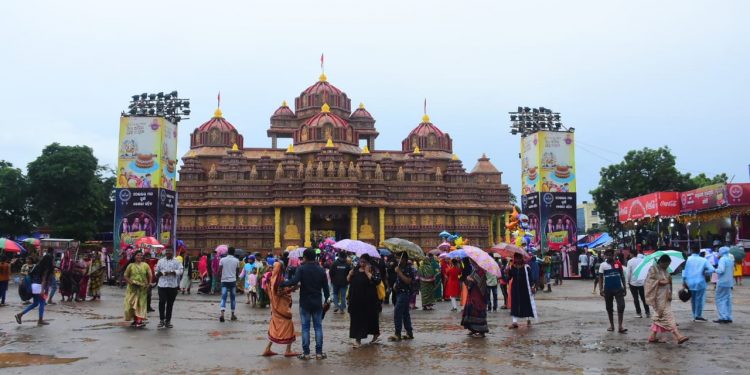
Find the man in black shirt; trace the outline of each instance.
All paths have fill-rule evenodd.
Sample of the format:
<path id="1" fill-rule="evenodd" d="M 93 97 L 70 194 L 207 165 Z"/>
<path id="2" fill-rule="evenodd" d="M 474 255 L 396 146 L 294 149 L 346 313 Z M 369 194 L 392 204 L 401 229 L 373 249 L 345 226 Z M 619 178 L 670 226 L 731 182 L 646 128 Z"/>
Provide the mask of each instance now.
<path id="1" fill-rule="evenodd" d="M 281 287 L 286 287 L 300 285 L 300 296 L 299 300 L 300 310 L 300 316 L 302 328 L 302 339 L 303 353 L 298 358 L 305 360 L 310 359 L 310 323 L 311 319 L 315 332 L 316 348 L 316 359 L 326 359 L 326 354 L 322 351 L 323 343 L 322 316 L 323 312 L 323 296 L 327 302 L 330 298 L 330 293 L 327 279 L 325 271 L 316 261 L 316 255 L 314 250 L 310 249 L 306 249 L 303 254 L 304 262 L 298 268 L 295 273 L 293 278 L 281 284 Z"/>
<path id="2" fill-rule="evenodd" d="M 403 339 L 413 339 L 413 328 L 411 323 L 410 314 L 409 302 L 412 290 L 412 285 L 415 275 L 414 268 L 408 265 L 408 257 L 405 252 L 399 255 L 395 255 L 398 260 L 398 264 L 395 268 L 395 272 L 397 277 L 396 281 L 393 287 L 393 291 L 396 295 L 396 300 L 394 310 L 395 335 L 390 337 L 388 341 L 399 341 Z M 401 337 L 402 327 L 406 329 L 407 334 L 405 337 Z"/>
<path id="3" fill-rule="evenodd" d="M 333 303 L 335 306 L 334 313 L 340 312 L 345 314 L 346 308 L 346 298 L 348 285 L 347 276 L 351 268 L 347 261 L 347 256 L 345 251 L 339 251 L 337 258 L 330 269 L 330 277 L 333 288 Z"/>

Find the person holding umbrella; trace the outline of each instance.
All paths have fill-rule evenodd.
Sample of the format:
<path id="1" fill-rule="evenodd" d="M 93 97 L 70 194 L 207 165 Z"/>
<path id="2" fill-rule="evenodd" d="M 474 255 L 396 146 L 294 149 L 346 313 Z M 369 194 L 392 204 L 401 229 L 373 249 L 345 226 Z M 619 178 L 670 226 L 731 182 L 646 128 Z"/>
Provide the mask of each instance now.
<path id="1" fill-rule="evenodd" d="M 690 339 L 680 334 L 671 308 L 672 292 L 672 280 L 668 270 L 671 260 L 670 255 L 664 254 L 657 260 L 657 266 L 649 269 L 645 284 L 646 303 L 653 308 L 654 312 L 652 319 L 651 333 L 648 339 L 648 343 L 663 343 L 664 341 L 658 339 L 657 334 L 665 332 L 670 332 L 675 338 L 678 344 L 682 344 Z M 610 311 L 610 321 L 612 315 Z"/>
<path id="2" fill-rule="evenodd" d="M 406 252 L 402 252 L 401 254 L 397 255 L 398 259 L 398 263 L 394 268 L 397 278 L 392 291 L 396 294 L 396 302 L 394 310 L 394 316 L 395 334 L 389 338 L 389 341 L 397 342 L 403 339 L 410 340 L 414 338 L 413 333 L 413 329 L 410 314 L 409 302 L 412 290 L 411 285 L 415 278 L 415 273 L 413 267 L 409 266 L 409 258 Z M 407 336 L 402 337 L 402 327 L 406 329 Z"/>
<path id="3" fill-rule="evenodd" d="M 463 310 L 461 325 L 470 331 L 469 336 L 483 338 L 489 330 L 487 324 L 487 302 L 488 292 L 486 274 L 487 272 L 483 269 L 471 258 L 467 258 L 471 264 L 469 274 L 462 279 L 468 289 L 468 297 Z"/>

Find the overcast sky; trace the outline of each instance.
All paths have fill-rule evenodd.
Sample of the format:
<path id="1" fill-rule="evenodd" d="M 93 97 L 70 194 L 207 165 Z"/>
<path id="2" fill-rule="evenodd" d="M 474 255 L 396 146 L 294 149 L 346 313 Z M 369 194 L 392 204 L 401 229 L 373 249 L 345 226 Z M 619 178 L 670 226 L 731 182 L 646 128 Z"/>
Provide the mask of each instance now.
<path id="1" fill-rule="evenodd" d="M 576 128 L 579 202 L 598 184 L 600 168 L 619 161 L 628 150 L 669 145 L 677 156 L 678 166 L 684 172 L 726 173 L 737 182 L 748 182 L 750 119 L 748 112 L 750 52 L 750 2 L 744 1 L 446 1 L 144 1 L 3 1 L 0 5 L 0 158 L 23 168 L 49 143 L 90 145 L 102 164 L 115 165 L 119 115 L 134 93 L 176 90 L 192 100 L 193 116 L 180 124 L 179 156 L 188 151 L 190 131 L 211 117 L 220 90 L 224 115 L 245 137 L 245 147 L 270 147 L 266 134 L 270 115 L 284 99 L 290 102 L 318 78 L 320 53 L 325 52 L 328 80 L 348 94 L 354 106 L 362 101 L 377 120 L 378 149 L 400 149 L 400 142 L 420 120 L 425 96 L 432 121 L 454 138 L 454 151 L 470 170 L 484 151 L 504 174 L 503 179 L 516 194 L 520 187 L 519 138 L 509 134 L 508 112 L 519 106 L 546 106 L 562 113 L 564 124 Z"/>

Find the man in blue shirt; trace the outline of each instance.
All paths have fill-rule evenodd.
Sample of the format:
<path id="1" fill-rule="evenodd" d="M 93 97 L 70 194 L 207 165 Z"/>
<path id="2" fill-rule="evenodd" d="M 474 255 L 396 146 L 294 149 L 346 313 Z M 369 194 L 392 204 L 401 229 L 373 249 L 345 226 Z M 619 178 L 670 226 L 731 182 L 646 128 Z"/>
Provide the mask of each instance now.
<path id="1" fill-rule="evenodd" d="M 721 247 L 719 250 L 720 257 L 716 271 L 718 275 L 718 279 L 715 297 L 716 306 L 719 319 L 713 322 L 722 324 L 732 323 L 732 292 L 734 284 L 733 272 L 735 261 L 734 257 L 729 252 L 729 247 Z"/>
<path id="2" fill-rule="evenodd" d="M 692 248 L 692 254 L 688 258 L 682 273 L 683 284 L 692 294 L 691 302 L 693 317 L 693 321 L 705 323 L 706 319 L 702 317 L 703 308 L 705 303 L 706 282 L 705 278 L 715 271 L 714 267 L 704 258 L 700 256 L 698 247 Z"/>

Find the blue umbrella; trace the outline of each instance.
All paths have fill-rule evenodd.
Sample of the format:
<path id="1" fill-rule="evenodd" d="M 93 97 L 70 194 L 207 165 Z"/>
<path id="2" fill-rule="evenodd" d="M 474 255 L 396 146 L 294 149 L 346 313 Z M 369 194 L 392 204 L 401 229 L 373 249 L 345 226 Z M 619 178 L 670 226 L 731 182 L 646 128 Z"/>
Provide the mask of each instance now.
<path id="1" fill-rule="evenodd" d="M 381 256 L 390 256 L 393 254 L 387 249 L 378 249 Z"/>
<path id="2" fill-rule="evenodd" d="M 453 259 L 465 258 L 469 256 L 468 255 L 463 249 L 458 249 L 460 250 L 451 251 L 453 252 L 448 253 L 448 258 Z"/>
<path id="3" fill-rule="evenodd" d="M 451 233 L 448 232 L 444 230 L 445 231 L 443 231 L 438 235 L 442 238 L 447 238 L 451 236 Z"/>

